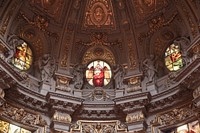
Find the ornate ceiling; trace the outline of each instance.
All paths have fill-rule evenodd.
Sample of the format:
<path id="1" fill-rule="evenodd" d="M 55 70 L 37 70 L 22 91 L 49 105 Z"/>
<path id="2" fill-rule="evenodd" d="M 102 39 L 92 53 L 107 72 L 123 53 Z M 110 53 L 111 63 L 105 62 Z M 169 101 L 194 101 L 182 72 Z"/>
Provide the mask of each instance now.
<path id="1" fill-rule="evenodd" d="M 44 132 L 65 132 L 70 131 L 75 133 L 82 132 L 96 132 L 100 133 L 109 132 L 153 132 L 164 131 L 173 125 L 179 125 L 180 121 L 188 121 L 196 119 L 194 114 L 199 114 L 199 96 L 200 38 L 200 2 L 197 0 L 187 0 L 183 1 L 175 0 L 1 0 L 0 5 L 0 76 L 0 89 L 2 105 L 0 111 L 3 120 L 13 121 L 24 127 L 33 131 L 40 130 Z M 113 76 L 107 86 L 95 87 L 87 83 L 87 79 L 85 73 L 88 64 L 95 60 L 105 61 L 110 67 Z M 14 41 L 18 42 L 22 41 L 26 42 L 31 49 L 33 54 L 33 62 L 30 69 L 26 71 L 22 71 L 16 68 L 10 60 L 13 47 Z M 165 65 L 165 52 L 169 45 L 176 42 L 180 42 L 184 62 L 183 68 L 178 71 L 170 72 Z M 121 88 L 115 85 L 117 72 L 121 68 L 124 73 Z M 22 120 L 27 119 L 24 114 L 21 118 L 12 117 L 18 114 L 11 111 L 16 110 L 27 113 L 33 120 L 18 122 Z M 152 69 L 151 71 L 145 70 L 145 60 L 151 58 L 152 56 L 154 60 L 153 65 L 156 70 Z M 181 110 L 187 116 L 179 118 L 176 110 Z M 166 117 L 173 114 L 178 118 L 176 120 Z M 151 68 L 151 63 L 146 65 Z M 43 76 L 48 73 L 47 78 Z M 7 113 L 6 110 L 12 110 Z M 181 44 L 185 41 L 185 45 Z M 14 39 L 9 39 L 14 36 Z M 27 123 L 31 125 L 30 128 Z"/>

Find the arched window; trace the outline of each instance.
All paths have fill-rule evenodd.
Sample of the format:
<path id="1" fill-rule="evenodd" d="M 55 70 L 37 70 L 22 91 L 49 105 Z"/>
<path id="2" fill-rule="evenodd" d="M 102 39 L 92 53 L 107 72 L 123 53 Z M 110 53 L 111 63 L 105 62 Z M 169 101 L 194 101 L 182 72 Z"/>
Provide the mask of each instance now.
<path id="1" fill-rule="evenodd" d="M 180 50 L 180 46 L 178 45 L 172 44 L 166 49 L 165 54 L 165 64 L 167 68 L 171 71 L 176 71 L 183 67 L 183 63 L 182 56 Z"/>
<path id="2" fill-rule="evenodd" d="M 110 66 L 105 62 L 103 61 L 97 60 L 99 61 L 94 61 L 90 63 L 87 67 L 86 74 L 86 78 L 89 84 L 96 87 L 101 87 L 107 85 L 110 81 L 112 75 Z"/>
<path id="3" fill-rule="evenodd" d="M 23 43 L 17 46 L 15 50 L 14 58 L 13 58 L 12 62 L 14 66 L 21 70 L 28 70 L 30 67 L 32 63 L 32 52 L 30 48 L 27 44 L 28 43 L 24 42 Z"/>

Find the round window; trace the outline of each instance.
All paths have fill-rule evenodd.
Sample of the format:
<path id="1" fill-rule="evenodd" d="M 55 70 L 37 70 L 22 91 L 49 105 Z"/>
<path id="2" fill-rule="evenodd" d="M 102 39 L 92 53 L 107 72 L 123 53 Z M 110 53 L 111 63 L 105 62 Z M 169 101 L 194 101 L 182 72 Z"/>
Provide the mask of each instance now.
<path id="1" fill-rule="evenodd" d="M 110 66 L 105 62 L 104 61 L 96 60 L 98 61 L 94 61 L 90 63 L 87 67 L 86 74 L 86 78 L 89 84 L 96 87 L 101 87 L 106 85 L 110 82 L 112 74 Z"/>

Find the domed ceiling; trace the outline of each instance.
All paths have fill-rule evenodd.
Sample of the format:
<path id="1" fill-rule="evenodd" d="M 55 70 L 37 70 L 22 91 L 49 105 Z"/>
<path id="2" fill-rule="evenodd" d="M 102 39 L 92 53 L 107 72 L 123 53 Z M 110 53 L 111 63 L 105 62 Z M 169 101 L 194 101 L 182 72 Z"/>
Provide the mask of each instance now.
<path id="1" fill-rule="evenodd" d="M 0 87 L 2 91 L 2 107 L 4 110 L 2 114 L 3 118 L 18 121 L 18 119 L 9 118 L 8 114 L 5 113 L 5 109 L 12 107 L 17 109 L 22 108 L 26 111 L 34 114 L 33 109 L 44 119 L 49 130 L 56 132 L 73 130 L 79 132 L 73 125 L 78 121 L 86 133 L 88 127 L 84 127 L 84 124 L 88 122 L 92 126 L 96 126 L 94 130 L 97 130 L 100 122 L 103 128 L 106 124 L 105 121 L 110 122 L 116 126 L 117 132 L 130 132 L 134 131 L 143 132 L 150 132 L 150 126 L 157 126 L 160 131 L 164 131 L 172 125 L 167 121 L 166 114 L 174 113 L 174 108 L 182 110 L 187 109 L 194 111 L 193 107 L 195 103 L 196 113 L 200 105 L 197 105 L 199 96 L 199 56 L 200 8 L 199 10 L 200 2 L 197 0 L 187 0 L 183 1 L 175 0 L 63 0 L 2 0 L 0 3 L 0 34 L 1 74 Z M 26 59 L 17 56 L 22 52 L 23 48 L 26 48 Z M 186 119 L 180 118 L 173 122 L 175 125 Z M 119 128 L 118 121 L 124 124 L 125 128 Z M 168 52 L 171 47 L 176 53 L 172 53 Z M 173 58 L 176 62 L 166 57 L 179 56 Z M 63 122 L 67 124 L 68 129 L 65 130 Z M 31 130 L 35 130 L 37 126 L 33 124 Z M 195 116 L 189 115 L 191 119 L 195 119 Z M 100 78 L 102 70 L 104 78 Z"/>

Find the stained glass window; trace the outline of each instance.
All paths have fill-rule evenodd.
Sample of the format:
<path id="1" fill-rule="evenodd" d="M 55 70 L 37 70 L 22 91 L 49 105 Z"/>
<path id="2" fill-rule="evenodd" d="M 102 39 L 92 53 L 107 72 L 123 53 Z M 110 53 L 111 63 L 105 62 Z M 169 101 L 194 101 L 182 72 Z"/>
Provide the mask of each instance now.
<path id="1" fill-rule="evenodd" d="M 184 125 L 182 125 L 173 129 L 171 129 L 167 131 L 163 132 L 166 133 L 200 133 L 200 128 L 198 120 L 191 122 Z"/>
<path id="2" fill-rule="evenodd" d="M 17 126 L 4 121 L 1 121 L 0 119 L 0 133 L 31 133 L 31 131 L 27 130 Z"/>
<path id="3" fill-rule="evenodd" d="M 103 61 L 97 60 L 99 61 L 94 61 L 90 63 L 87 67 L 86 74 L 86 78 L 89 84 L 96 87 L 101 87 L 107 85 L 110 81 L 112 75 L 110 66 L 105 62 Z"/>
<path id="4" fill-rule="evenodd" d="M 182 56 L 181 54 L 179 45 L 172 44 L 166 49 L 165 54 L 165 64 L 167 68 L 171 71 L 176 71 L 183 67 L 183 63 Z"/>
<path id="5" fill-rule="evenodd" d="M 12 59 L 12 63 L 14 64 L 14 66 L 21 70 L 28 70 L 30 67 L 32 63 L 32 52 L 30 48 L 27 44 L 28 43 L 23 42 L 22 44 L 17 46 L 15 50 L 16 50 L 14 56 L 13 61 Z"/>

